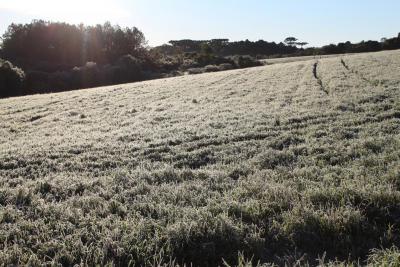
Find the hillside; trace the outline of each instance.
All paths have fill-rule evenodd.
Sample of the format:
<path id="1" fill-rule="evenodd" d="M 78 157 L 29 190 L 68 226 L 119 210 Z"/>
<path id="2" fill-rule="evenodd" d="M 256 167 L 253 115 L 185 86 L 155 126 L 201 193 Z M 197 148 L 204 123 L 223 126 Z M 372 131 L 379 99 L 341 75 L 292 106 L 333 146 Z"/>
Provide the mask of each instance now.
<path id="1" fill-rule="evenodd" d="M 191 263 L 204 266 L 222 265 L 222 258 L 228 264 L 237 265 L 237 260 L 252 259 L 261 263 L 290 264 L 333 260 L 366 262 L 376 260 L 382 251 L 368 258 L 372 250 L 400 246 L 400 50 L 294 62 L 247 69 L 187 76 L 54 94 L 37 95 L 0 100 L 0 261 L 3 265 L 57 263 L 69 266 L 77 264 L 153 265 Z M 387 253 L 398 253 L 394 248 Z"/>

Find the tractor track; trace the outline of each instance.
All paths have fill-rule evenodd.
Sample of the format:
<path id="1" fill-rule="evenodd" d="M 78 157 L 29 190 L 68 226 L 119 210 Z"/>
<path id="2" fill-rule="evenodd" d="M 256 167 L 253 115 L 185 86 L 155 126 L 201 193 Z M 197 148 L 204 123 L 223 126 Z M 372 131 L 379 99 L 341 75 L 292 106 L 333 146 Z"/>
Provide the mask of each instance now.
<path id="1" fill-rule="evenodd" d="M 313 68 L 313 75 L 315 79 L 316 79 L 321 91 L 322 91 L 326 94 L 329 95 L 329 91 L 328 90 L 324 85 L 322 81 L 322 80 L 318 74 L 318 67 L 319 63 L 318 61 L 314 63 Z"/>
<path id="2" fill-rule="evenodd" d="M 362 74 L 357 70 L 352 68 L 347 64 L 343 58 L 341 58 L 341 63 L 344 68 L 349 72 L 353 74 L 362 80 L 368 83 L 373 86 L 376 86 L 380 84 L 381 82 L 378 80 L 373 79 L 369 79 Z"/>

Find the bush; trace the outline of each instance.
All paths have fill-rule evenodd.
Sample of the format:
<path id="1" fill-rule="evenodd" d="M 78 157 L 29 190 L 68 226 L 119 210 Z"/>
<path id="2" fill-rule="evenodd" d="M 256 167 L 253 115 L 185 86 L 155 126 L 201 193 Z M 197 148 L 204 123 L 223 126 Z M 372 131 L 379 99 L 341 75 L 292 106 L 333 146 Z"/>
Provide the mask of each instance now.
<path id="1" fill-rule="evenodd" d="M 234 66 L 230 63 L 224 63 L 219 65 L 219 69 L 222 71 L 234 69 Z"/>
<path id="2" fill-rule="evenodd" d="M 72 70 L 72 80 L 74 87 L 81 88 L 93 87 L 99 85 L 100 85 L 99 80 L 101 76 L 100 69 L 95 62 L 87 62 L 84 66 L 80 67 L 74 67 Z"/>
<path id="3" fill-rule="evenodd" d="M 383 250 L 374 249 L 371 254 L 368 258 L 368 264 L 371 266 L 400 266 L 400 251 L 397 247 L 393 246 L 392 248 L 388 249 L 381 249 Z"/>
<path id="4" fill-rule="evenodd" d="M 194 59 L 186 58 L 183 61 L 182 66 L 181 64 L 180 68 L 186 70 L 184 69 L 196 68 L 200 66 L 200 64 L 196 61 Z"/>
<path id="5" fill-rule="evenodd" d="M 208 65 L 204 67 L 204 71 L 207 72 L 215 72 L 220 71 L 219 67 L 215 65 Z"/>
<path id="6" fill-rule="evenodd" d="M 143 67 L 146 63 L 130 55 L 124 55 L 115 64 L 99 65 L 95 62 L 87 62 L 84 66 L 76 67 L 67 71 L 58 71 L 51 73 L 40 71 L 29 71 L 26 76 L 23 94 L 44 93 L 62 91 L 76 89 L 131 82 L 142 80 L 151 77 L 156 77 L 155 74 L 150 71 L 143 71 Z"/>
<path id="7" fill-rule="evenodd" d="M 204 69 L 202 68 L 191 68 L 187 70 L 188 74 L 200 74 L 204 73 Z"/>
<path id="8" fill-rule="evenodd" d="M 174 56 L 163 56 L 165 57 L 161 57 L 154 59 L 157 65 L 157 69 L 158 69 L 162 72 L 168 72 L 175 71 L 180 68 L 181 64 L 180 60 L 178 57 Z"/>
<path id="9" fill-rule="evenodd" d="M 100 75 L 99 76 L 99 83 L 102 85 L 110 85 L 115 83 L 117 79 L 116 77 L 120 67 L 113 65 L 108 64 L 103 66 L 102 66 Z"/>
<path id="10" fill-rule="evenodd" d="M 195 58 L 196 62 L 198 62 L 199 66 L 204 66 L 202 67 L 209 65 L 218 65 L 222 64 L 227 63 L 233 64 L 234 62 L 230 59 L 224 57 L 216 56 L 215 56 L 211 54 L 198 54 L 200 55 L 196 55 Z"/>
<path id="11" fill-rule="evenodd" d="M 45 92 L 49 90 L 50 89 L 49 84 L 49 73 L 44 72 L 40 71 L 29 71 L 26 73 L 25 86 L 26 90 L 23 92 L 26 94 L 30 94 L 40 92 Z"/>
<path id="12" fill-rule="evenodd" d="M 118 60 L 116 66 L 119 67 L 114 70 L 116 71 L 114 74 L 115 82 L 120 83 L 130 82 L 142 80 L 143 79 L 143 75 L 142 68 L 143 63 L 141 60 L 130 55 L 127 55 L 123 56 Z"/>
<path id="13" fill-rule="evenodd" d="M 108 64 L 103 66 L 99 66 L 94 62 L 87 62 L 84 66 L 80 67 L 74 67 L 70 75 L 72 79 L 72 88 L 80 88 L 107 85 L 130 82 L 139 81 L 144 79 L 144 74 L 142 66 L 144 63 L 143 61 L 130 55 L 123 56 L 113 65 Z"/>
<path id="14" fill-rule="evenodd" d="M 69 71 L 58 71 L 53 73 L 49 73 L 41 71 L 27 71 L 24 86 L 24 90 L 23 94 L 44 93 L 55 92 L 59 92 L 67 90 L 79 88 L 80 84 L 81 86 L 80 78 L 78 78 L 76 73 Z"/>
<path id="15" fill-rule="evenodd" d="M 57 91 L 58 92 L 68 90 L 72 88 L 71 80 L 72 76 L 70 72 L 66 71 L 57 71 L 57 72 L 50 74 L 48 78 L 48 87 L 49 85 L 51 91 L 53 92 Z"/>
<path id="16" fill-rule="evenodd" d="M 234 61 L 235 61 L 236 66 L 239 68 L 246 68 L 251 67 L 262 66 L 262 63 L 259 61 L 250 56 L 238 56 L 240 57 L 235 57 Z"/>
<path id="17" fill-rule="evenodd" d="M 25 76 L 24 71 L 17 67 L 15 67 L 8 61 L 4 61 L 0 59 L 0 97 L 7 97 L 19 95 L 22 93 L 22 87 Z"/>
<path id="18" fill-rule="evenodd" d="M 51 73 L 59 71 L 66 71 L 71 69 L 71 66 L 63 64 L 56 64 L 51 62 L 45 61 L 40 61 L 36 63 L 29 67 L 29 69 L 50 73 Z"/>

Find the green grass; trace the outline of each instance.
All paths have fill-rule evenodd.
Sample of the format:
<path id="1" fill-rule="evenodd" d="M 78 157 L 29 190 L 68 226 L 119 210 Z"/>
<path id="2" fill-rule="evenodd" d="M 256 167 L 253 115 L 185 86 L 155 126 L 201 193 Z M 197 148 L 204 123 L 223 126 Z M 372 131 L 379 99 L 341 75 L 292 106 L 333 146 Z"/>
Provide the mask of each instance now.
<path id="1" fill-rule="evenodd" d="M 0 265 L 44 265 L 185 266 L 205 266 L 298 265 L 355 266 L 360 265 L 399 266 L 400 223 L 400 51 L 375 53 L 319 59 L 316 69 L 318 80 L 314 77 L 314 59 L 247 69 L 204 74 L 62 93 L 21 97 L 0 100 Z"/>

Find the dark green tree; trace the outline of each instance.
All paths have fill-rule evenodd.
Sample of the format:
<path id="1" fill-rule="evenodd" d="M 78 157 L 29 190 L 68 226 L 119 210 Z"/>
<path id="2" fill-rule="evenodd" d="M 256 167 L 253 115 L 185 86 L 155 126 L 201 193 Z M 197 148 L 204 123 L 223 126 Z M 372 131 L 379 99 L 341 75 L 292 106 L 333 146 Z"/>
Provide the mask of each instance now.
<path id="1" fill-rule="evenodd" d="M 308 45 L 308 42 L 297 42 L 296 45 L 301 46 L 299 47 L 304 48 L 302 47 Z"/>
<path id="2" fill-rule="evenodd" d="M 290 46 L 294 46 L 298 40 L 297 38 L 293 37 L 287 37 L 284 41 L 284 43 Z"/>
<path id="3" fill-rule="evenodd" d="M 69 69 L 74 66 L 81 66 L 90 61 L 102 64 L 108 64 L 116 62 L 122 56 L 128 54 L 138 57 L 146 54 L 145 50 L 147 43 L 143 33 L 135 27 L 131 28 L 121 28 L 119 25 L 113 26 L 108 22 L 102 25 L 91 26 L 77 25 L 72 25 L 64 23 L 56 23 L 39 20 L 35 20 L 28 24 L 11 24 L 6 32 L 3 36 L 2 52 L 2 56 L 6 59 L 18 64 L 24 68 L 33 69 L 37 69 L 45 71 L 53 71 Z"/>
<path id="4" fill-rule="evenodd" d="M 209 55 L 213 54 L 213 50 L 211 46 L 207 43 L 203 43 L 201 46 L 201 53 L 205 55 Z"/>
<path id="5" fill-rule="evenodd" d="M 4 61 L 0 59 L 0 98 L 5 97 L 20 95 L 22 93 L 21 91 L 23 83 L 25 76 L 24 72 L 19 68 L 15 67 L 8 61 Z"/>

